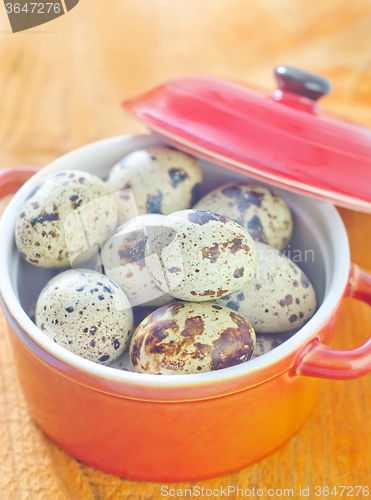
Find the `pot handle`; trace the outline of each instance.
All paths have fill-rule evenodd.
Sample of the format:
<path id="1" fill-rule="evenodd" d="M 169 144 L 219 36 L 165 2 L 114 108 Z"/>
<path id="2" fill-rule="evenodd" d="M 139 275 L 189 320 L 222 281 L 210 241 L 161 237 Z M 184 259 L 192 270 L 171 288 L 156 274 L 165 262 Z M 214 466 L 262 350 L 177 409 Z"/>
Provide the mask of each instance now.
<path id="1" fill-rule="evenodd" d="M 39 167 L 22 166 L 16 167 L 0 170 L 0 199 L 12 194 L 16 193 L 23 184 L 31 177 L 41 169 Z"/>
<path id="2" fill-rule="evenodd" d="M 357 378 L 365 375 L 371 372 L 371 335 L 366 342 L 357 348 L 345 350 L 336 349 L 323 345 L 319 339 L 315 339 L 307 345 L 298 362 L 294 373 L 302 375 L 329 379 L 344 380 Z M 371 305 L 371 273 L 366 271 L 356 265 L 351 264 L 348 284 L 345 296 L 357 299 Z"/>

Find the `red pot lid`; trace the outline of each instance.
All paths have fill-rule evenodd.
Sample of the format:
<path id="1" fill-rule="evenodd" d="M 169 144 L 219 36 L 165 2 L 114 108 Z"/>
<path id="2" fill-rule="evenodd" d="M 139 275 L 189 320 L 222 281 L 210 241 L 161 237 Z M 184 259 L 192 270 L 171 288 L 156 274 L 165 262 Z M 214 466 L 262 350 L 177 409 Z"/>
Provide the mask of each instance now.
<path id="1" fill-rule="evenodd" d="M 192 76 L 173 80 L 141 96 L 123 103 L 124 109 L 133 115 L 168 142 L 179 148 L 235 170 L 242 171 L 255 178 L 294 191 L 327 200 L 344 207 L 371 213 L 371 130 L 337 120 L 317 112 L 317 99 L 330 91 L 330 84 L 321 77 L 292 68 L 280 66 L 275 70 L 279 88 L 269 96 L 218 78 L 203 76 Z"/>

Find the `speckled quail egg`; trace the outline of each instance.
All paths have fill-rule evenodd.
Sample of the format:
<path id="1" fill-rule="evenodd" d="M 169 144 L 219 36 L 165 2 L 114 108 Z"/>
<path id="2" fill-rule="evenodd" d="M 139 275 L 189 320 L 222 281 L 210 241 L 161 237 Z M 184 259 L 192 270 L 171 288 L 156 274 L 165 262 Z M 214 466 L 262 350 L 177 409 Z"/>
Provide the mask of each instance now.
<path id="1" fill-rule="evenodd" d="M 132 306 L 148 303 L 148 305 L 159 306 L 164 305 L 174 300 L 172 296 L 164 293 L 155 283 L 146 266 L 145 259 L 145 247 L 147 239 L 146 228 L 156 227 L 166 216 L 159 214 L 144 214 L 133 219 L 125 223 L 117 229 L 110 239 L 104 245 L 99 256 L 98 261 L 97 270 L 101 271 L 116 282 L 125 292 Z"/>
<path id="2" fill-rule="evenodd" d="M 257 333 L 268 333 L 283 332 L 300 328 L 312 317 L 316 310 L 316 296 L 312 285 L 307 277 L 295 263 L 275 249 L 265 244 L 257 242 L 259 254 L 259 264 L 254 278 L 240 290 L 215 302 L 237 311 L 249 320 Z"/>
<path id="3" fill-rule="evenodd" d="M 127 296 L 119 286 L 105 276 L 95 271 L 81 269 L 62 272 L 50 280 L 40 293 L 36 306 L 36 324 L 44 333 L 58 344 L 72 352 L 86 359 L 102 364 L 108 364 L 121 355 L 128 344 L 133 330 L 133 314 Z"/>
<path id="4" fill-rule="evenodd" d="M 129 192 L 124 190 L 131 189 L 133 194 L 138 214 L 153 213 L 159 213 L 167 215 L 173 212 L 191 207 L 197 201 L 200 185 L 202 181 L 202 172 L 197 158 L 170 147 L 158 146 L 133 152 L 124 158 L 112 168 L 107 183 L 111 193 L 123 191 L 117 194 L 117 199 L 119 211 L 119 223 L 121 224 L 133 217 L 133 201 Z"/>
<path id="5" fill-rule="evenodd" d="M 96 176 L 83 171 L 71 170 L 58 173 L 47 179 L 36 187 L 25 202 L 21 209 L 17 220 L 15 233 L 16 243 L 21 255 L 30 263 L 40 267 L 55 268 L 68 267 L 77 256 L 79 263 L 87 261 L 97 252 L 97 244 L 105 240 L 115 229 L 117 222 L 117 208 L 115 198 L 110 195 L 104 182 Z"/>
<path id="6" fill-rule="evenodd" d="M 180 374 L 191 374 L 212 371 L 236 365 L 248 361 L 253 353 L 255 342 L 255 333 L 249 322 L 239 314 L 213 303 L 179 302 L 161 307 L 148 316 L 137 328 L 130 343 L 130 358 L 134 371 L 141 373 L 146 373 L 167 375 Z"/>
<path id="7" fill-rule="evenodd" d="M 167 216 L 153 234 L 149 234 L 146 249 L 146 264 L 157 285 L 164 291 L 181 300 L 200 301 L 205 301 L 224 296 L 242 288 L 254 275 L 257 266 L 258 256 L 256 245 L 251 237 L 241 226 L 221 215 L 201 210 L 183 210 Z"/>
<path id="8" fill-rule="evenodd" d="M 264 242 L 279 250 L 283 250 L 288 243 L 291 237 L 293 226 L 292 216 L 289 208 L 285 201 L 278 195 L 268 188 L 258 184 L 246 182 L 239 182 L 222 186 L 209 193 L 198 202 L 194 208 L 216 212 L 238 223 L 251 234 L 254 240 Z"/>

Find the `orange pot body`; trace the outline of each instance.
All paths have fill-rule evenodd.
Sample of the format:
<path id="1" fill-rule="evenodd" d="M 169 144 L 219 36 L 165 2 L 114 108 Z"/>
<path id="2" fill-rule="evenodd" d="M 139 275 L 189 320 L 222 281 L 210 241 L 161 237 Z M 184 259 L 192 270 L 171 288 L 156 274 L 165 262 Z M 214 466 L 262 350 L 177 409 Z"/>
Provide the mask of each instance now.
<path id="1" fill-rule="evenodd" d="M 20 380 L 33 417 L 46 434 L 63 449 L 76 458 L 98 469 L 130 479 L 165 482 L 198 480 L 230 473 L 258 461 L 278 448 L 298 430 L 309 416 L 315 404 L 321 383 L 320 379 L 295 375 L 289 370 L 253 387 L 223 396 L 190 401 L 144 401 L 108 394 L 94 388 L 94 380 L 90 380 L 90 387 L 76 381 L 74 371 L 68 366 L 53 366 L 32 351 L 29 338 L 27 346 L 13 330 L 9 328 Z"/>

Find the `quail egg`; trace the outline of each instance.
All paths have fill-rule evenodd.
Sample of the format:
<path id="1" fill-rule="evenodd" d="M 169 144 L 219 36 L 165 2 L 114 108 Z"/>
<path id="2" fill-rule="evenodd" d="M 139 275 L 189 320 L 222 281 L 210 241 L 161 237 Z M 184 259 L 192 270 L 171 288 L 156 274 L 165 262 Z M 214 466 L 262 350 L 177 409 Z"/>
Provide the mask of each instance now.
<path id="1" fill-rule="evenodd" d="M 143 304 L 158 306 L 164 305 L 175 299 L 171 296 L 164 293 L 155 283 L 146 266 L 145 259 L 145 247 L 147 239 L 146 230 L 150 228 L 155 227 L 166 217 L 160 214 L 144 214 L 133 219 L 125 223 L 117 229 L 110 239 L 105 244 L 100 252 L 97 269 L 116 282 L 125 292 L 128 297 L 132 307 Z"/>
<path id="2" fill-rule="evenodd" d="M 293 226 L 292 216 L 289 208 L 284 200 L 270 189 L 261 185 L 247 182 L 240 182 L 222 186 L 209 193 L 198 202 L 194 208 L 216 212 L 238 223 L 246 230 L 250 233 L 254 240 L 266 243 L 279 250 L 283 250 L 288 243 L 291 237 Z"/>
<path id="3" fill-rule="evenodd" d="M 194 374 L 222 369 L 248 361 L 251 357 L 255 346 L 255 333 L 249 322 L 239 314 L 227 308 L 212 303 L 178 302 L 161 307 L 148 316 L 139 326 L 136 330 L 131 341 L 129 350 L 131 363 L 135 372 L 167 375 L 180 374 Z"/>
<path id="4" fill-rule="evenodd" d="M 133 313 L 126 295 L 118 285 L 103 275 L 94 271 L 81 269 L 65 271 L 52 278 L 45 286 L 38 297 L 35 314 L 36 325 L 49 337 L 55 342 L 72 352 L 86 359 L 102 364 L 108 364 L 121 355 L 128 344 L 133 330 Z"/>
<path id="5" fill-rule="evenodd" d="M 258 255 L 255 243 L 249 234 L 238 224 L 218 214 L 200 210 L 183 210 L 167 216 L 154 232 L 148 236 L 146 251 L 146 264 L 158 287 L 179 299 L 193 301 L 206 301 L 227 295 L 242 288 L 254 275 L 257 265 Z"/>
<path id="6" fill-rule="evenodd" d="M 119 225 L 133 217 L 133 215 L 151 213 L 158 213 L 167 215 L 173 212 L 191 207 L 197 201 L 202 177 L 202 172 L 197 158 L 170 147 L 159 146 L 136 151 L 128 155 L 113 167 L 107 181 L 107 185 L 111 193 L 122 192 L 117 193 L 117 200 L 119 212 Z M 136 214 L 133 207 L 134 201 L 137 210 Z M 131 189 L 134 199 L 130 196 L 129 189 Z"/>
<path id="7" fill-rule="evenodd" d="M 17 246 L 22 256 L 30 263 L 38 267 L 57 268 L 70 266 L 71 262 L 77 257 L 80 263 L 89 260 L 97 251 L 97 244 L 103 241 L 114 231 L 117 221 L 117 208 L 115 198 L 110 195 L 104 182 L 96 176 L 83 171 L 71 170 L 58 173 L 39 184 L 30 195 L 22 207 L 17 219 L 15 234 Z"/>
<path id="8" fill-rule="evenodd" d="M 288 331 L 302 327 L 312 316 L 316 310 L 316 296 L 312 285 L 307 277 L 295 263 L 275 249 L 265 244 L 257 242 L 259 254 L 259 264 L 254 278 L 246 285 L 238 291 L 215 302 L 237 311 L 249 320 L 257 333 L 272 333 Z"/>

